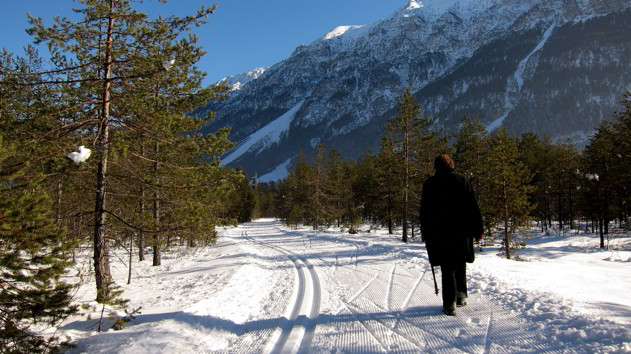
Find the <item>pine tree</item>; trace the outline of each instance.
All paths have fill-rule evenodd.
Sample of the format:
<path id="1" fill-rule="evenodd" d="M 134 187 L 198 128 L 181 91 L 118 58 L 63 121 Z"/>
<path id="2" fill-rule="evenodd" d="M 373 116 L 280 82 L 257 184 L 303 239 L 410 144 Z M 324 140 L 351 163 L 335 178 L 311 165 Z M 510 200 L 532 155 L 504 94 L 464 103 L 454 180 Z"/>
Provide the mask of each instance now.
<path id="1" fill-rule="evenodd" d="M 578 184 L 579 156 L 578 152 L 570 140 L 565 142 L 556 144 L 552 147 L 551 158 L 554 163 L 550 165 L 553 190 L 556 195 L 555 199 L 557 219 L 559 226 L 559 230 L 563 233 L 564 222 L 568 221 L 571 229 L 574 225 L 574 215 L 576 199 L 576 194 L 575 190 Z"/>
<path id="2" fill-rule="evenodd" d="M 488 186 L 483 183 L 489 179 L 487 165 L 487 161 L 489 154 L 489 148 L 488 133 L 486 128 L 479 119 L 473 120 L 465 115 L 454 146 L 455 151 L 454 156 L 457 170 L 470 179 L 475 192 L 482 216 L 489 234 L 491 226 L 490 222 L 492 219 L 488 199 L 489 197 Z"/>
<path id="3" fill-rule="evenodd" d="M 247 177 L 243 170 L 238 170 L 240 174 L 234 177 L 237 179 L 236 188 L 231 194 L 230 199 L 232 202 L 230 215 L 236 216 L 236 222 L 243 223 L 251 221 L 254 210 L 256 206 L 256 195 L 254 189 L 250 185 Z"/>
<path id="4" fill-rule="evenodd" d="M 527 221 L 531 207 L 528 200 L 528 194 L 533 188 L 527 185 L 531 177 L 530 173 L 519 159 L 516 141 L 512 138 L 508 137 L 505 130 L 502 128 L 490 135 L 490 144 L 489 149 L 487 181 L 482 182 L 489 187 L 489 204 L 494 222 L 500 222 L 503 226 L 504 245 L 507 259 L 511 258 L 511 247 L 513 236 Z"/>
<path id="5" fill-rule="evenodd" d="M 361 216 L 364 221 L 369 221 L 375 225 L 381 199 L 378 192 L 379 186 L 377 164 L 377 158 L 371 153 L 366 153 L 360 158 L 355 167 L 353 182 L 352 187 L 354 204 L 361 212 Z"/>
<path id="6" fill-rule="evenodd" d="M 329 177 L 328 164 L 326 160 L 325 149 L 324 145 L 320 145 L 316 148 L 315 161 L 308 179 L 309 194 L 308 198 L 310 201 L 307 207 L 308 213 L 307 218 L 312 225 L 314 230 L 318 230 L 321 226 L 332 219 L 333 213 L 331 210 L 331 188 L 328 177 Z"/>
<path id="7" fill-rule="evenodd" d="M 615 132 L 614 138 L 616 149 L 614 161 L 615 185 L 615 190 L 617 213 L 621 223 L 626 222 L 629 229 L 628 217 L 631 212 L 631 172 L 628 163 L 631 159 L 631 121 L 631 91 L 627 91 L 624 95 L 621 104 L 623 109 L 615 114 L 613 122 L 613 128 Z"/>
<path id="8" fill-rule="evenodd" d="M 541 223 L 542 233 L 548 226 L 550 206 L 548 185 L 550 185 L 550 167 L 548 162 L 550 147 L 549 139 L 543 141 L 533 133 L 528 132 L 523 134 L 518 142 L 519 160 L 532 172 L 532 178 L 530 184 L 533 188 L 529 198 L 530 202 L 533 207 L 532 216 Z"/>
<path id="9" fill-rule="evenodd" d="M 329 170 L 328 180 L 330 184 L 330 205 L 329 207 L 333 221 L 340 227 L 345 221 L 349 206 L 352 200 L 352 183 L 344 162 L 339 151 L 333 148 L 330 153 L 328 172 Z"/>
<path id="10" fill-rule="evenodd" d="M 377 217 L 383 225 L 387 225 L 389 234 L 394 234 L 393 229 L 396 221 L 400 215 L 398 207 L 402 204 L 402 186 L 404 182 L 400 173 L 400 156 L 397 152 L 393 141 L 387 137 L 382 137 L 381 144 L 381 149 L 376 159 L 377 165 L 377 187 L 378 194 L 381 198 L 381 203 L 378 204 L 378 210 L 376 210 Z"/>
<path id="11" fill-rule="evenodd" d="M 458 167 L 459 172 L 469 177 L 476 191 L 480 194 L 481 189 L 480 177 L 483 173 L 484 169 L 484 163 L 485 159 L 488 154 L 488 141 L 487 143 L 488 134 L 486 128 L 479 119 L 473 120 L 465 115 L 463 123 L 458 133 L 456 142 L 454 146 L 455 152 L 454 157 Z"/>
<path id="12" fill-rule="evenodd" d="M 347 228 L 350 234 L 356 234 L 358 226 L 362 225 L 362 215 L 363 209 L 357 201 L 353 186 L 355 186 L 358 179 L 358 172 L 357 164 L 353 162 L 348 162 L 342 165 L 344 169 L 342 173 L 345 177 L 343 184 L 343 190 L 346 190 L 342 204 L 344 207 L 344 212 L 342 217 L 343 225 Z"/>
<path id="13" fill-rule="evenodd" d="M 354 197 L 355 196 L 353 187 L 357 178 L 357 168 L 354 162 L 342 160 L 341 154 L 338 150 L 333 149 L 330 155 L 329 180 L 331 193 L 330 198 L 330 209 L 338 227 L 343 226 L 348 228 L 349 233 L 353 234 L 357 232 L 356 228 L 361 222 L 362 218 L 361 211 Z"/>
<path id="14" fill-rule="evenodd" d="M 85 0 L 84 7 L 74 11 L 83 18 L 76 23 L 65 17 L 57 17 L 53 26 L 45 27 L 40 18 L 30 17 L 31 26 L 29 33 L 35 36 L 36 42 L 48 42 L 57 77 L 45 82 L 63 84 L 77 103 L 72 109 L 76 119 L 57 131 L 59 135 L 80 132 L 93 134 L 95 143 L 94 154 L 98 162 L 95 173 L 94 243 L 94 263 L 98 302 L 109 302 L 112 298 L 112 280 L 109 267 L 109 246 L 107 240 L 108 190 L 107 179 L 112 133 L 118 130 L 134 130 L 134 119 L 138 118 L 139 106 L 147 99 L 159 96 L 166 90 L 177 87 L 181 80 L 165 81 L 169 86 L 146 88 L 143 83 L 175 67 L 181 68 L 173 76 L 187 76 L 189 67 L 201 51 L 195 44 L 197 40 L 194 36 L 182 40 L 180 34 L 189 30 L 191 25 L 200 25 L 205 17 L 214 11 L 214 7 L 209 9 L 202 8 L 196 15 L 183 18 L 173 17 L 149 20 L 147 15 L 134 11 L 130 2 L 125 0 Z M 195 92 L 199 88 L 190 86 L 188 90 Z"/>
<path id="15" fill-rule="evenodd" d="M 310 210 L 312 201 L 311 180 L 313 172 L 306 159 L 303 152 L 299 156 L 296 168 L 290 173 L 282 186 L 279 194 L 280 202 L 278 209 L 283 210 L 282 215 L 284 216 L 286 224 L 297 227 L 299 223 L 305 223 L 311 220 Z"/>
<path id="16" fill-rule="evenodd" d="M 600 125 L 596 133 L 591 139 L 583 154 L 585 171 L 589 178 L 591 186 L 589 189 L 596 197 L 596 201 L 593 205 L 598 222 L 600 238 L 600 247 L 605 249 L 604 235 L 608 233 L 608 225 L 611 220 L 612 196 L 615 183 L 615 176 L 612 174 L 617 155 L 615 147 L 614 130 L 610 122 L 604 121 Z"/>
<path id="17" fill-rule="evenodd" d="M 402 229 L 402 241 L 407 243 L 409 223 L 412 212 L 412 200 L 413 178 L 417 174 L 415 170 L 415 158 L 419 144 L 421 131 L 423 123 L 421 119 L 421 111 L 420 104 L 417 103 L 412 93 L 411 89 L 407 88 L 404 93 L 398 104 L 398 115 L 391 119 L 388 124 L 387 130 L 387 134 L 391 147 L 398 157 L 402 179 L 400 185 L 402 196 L 401 204 L 399 207 L 401 211 Z M 382 145 L 382 149 L 387 146 Z"/>

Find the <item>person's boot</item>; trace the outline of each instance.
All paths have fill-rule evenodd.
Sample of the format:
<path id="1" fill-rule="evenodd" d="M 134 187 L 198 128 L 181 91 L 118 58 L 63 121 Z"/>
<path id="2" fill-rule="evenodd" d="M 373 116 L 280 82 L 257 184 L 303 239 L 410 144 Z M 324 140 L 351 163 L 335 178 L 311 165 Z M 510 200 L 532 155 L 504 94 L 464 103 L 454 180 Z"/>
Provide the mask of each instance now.
<path id="1" fill-rule="evenodd" d="M 444 308 L 443 311 L 446 315 L 451 316 L 455 316 L 455 308 Z"/>
<path id="2" fill-rule="evenodd" d="M 464 297 L 459 297 L 456 302 L 456 306 L 459 307 L 463 307 L 467 305 L 467 299 Z"/>
<path id="3" fill-rule="evenodd" d="M 456 305 L 455 302 L 451 302 L 451 304 L 447 305 L 443 304 L 443 311 L 446 315 L 451 316 L 455 316 Z"/>

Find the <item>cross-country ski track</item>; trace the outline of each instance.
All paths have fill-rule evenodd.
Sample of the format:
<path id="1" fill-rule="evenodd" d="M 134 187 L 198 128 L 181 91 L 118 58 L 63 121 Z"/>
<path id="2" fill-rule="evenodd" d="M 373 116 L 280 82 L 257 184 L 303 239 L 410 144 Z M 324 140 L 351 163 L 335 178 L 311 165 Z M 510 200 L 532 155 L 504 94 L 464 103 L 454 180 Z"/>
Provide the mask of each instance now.
<path id="1" fill-rule="evenodd" d="M 467 307 L 458 308 L 455 318 L 442 314 L 442 298 L 434 294 L 434 285 L 424 246 L 417 238 L 405 245 L 397 237 L 365 229 L 356 236 L 333 229 L 315 231 L 305 227 L 293 229 L 276 220 L 264 219 L 234 227 L 221 229 L 217 244 L 167 261 L 166 271 L 138 278 L 136 288 L 142 288 L 135 297 L 150 310 L 136 317 L 125 330 L 77 340 L 77 352 L 288 353 L 559 353 L 628 352 L 631 348 L 631 333 L 624 324 L 578 313 L 570 302 L 547 293 L 540 293 L 508 285 L 475 263 L 468 265 L 469 298 Z M 162 293 L 161 286 L 166 286 L 170 295 L 153 297 L 145 288 L 156 289 L 156 293 Z M 129 338 L 112 348 L 118 334 Z M 67 324 L 66 329 L 78 329 L 82 321 Z M 158 308 L 174 308 L 180 305 L 180 310 L 163 311 Z M 436 268 L 436 277 L 440 288 L 440 268 Z"/>
<path id="2" fill-rule="evenodd" d="M 291 252 L 278 245 L 267 244 L 248 237 L 248 230 L 243 230 L 242 235 L 263 246 L 268 247 L 284 255 L 293 263 L 296 273 L 296 286 L 292 299 L 287 323 L 281 329 L 272 339 L 264 352 L 275 353 L 286 353 L 305 352 L 309 350 L 315 327 L 315 322 L 319 312 L 320 302 L 320 285 L 318 277 L 313 267 L 306 259 Z"/>
<path id="3" fill-rule="evenodd" d="M 490 294 L 472 289 L 468 306 L 459 309 L 456 317 L 443 316 L 441 297 L 434 294 L 434 285 L 424 249 L 420 244 L 405 245 L 396 240 L 391 243 L 375 242 L 371 236 L 341 238 L 329 235 L 326 231 L 291 230 L 277 221 L 266 220 L 243 225 L 238 228 L 240 235 L 257 247 L 262 247 L 282 255 L 293 264 L 297 285 L 288 307 L 288 323 L 279 327 L 265 348 L 269 352 L 420 352 L 508 353 L 521 352 L 557 352 L 572 351 L 572 343 L 551 337 L 546 325 L 552 319 L 535 321 L 505 304 L 513 294 Z M 321 292 L 325 293 L 326 303 L 320 310 Z M 437 279 L 440 285 L 440 270 L 436 267 Z M 578 353 L 589 348 L 574 348 Z M 470 287 L 476 283 L 470 281 Z"/>

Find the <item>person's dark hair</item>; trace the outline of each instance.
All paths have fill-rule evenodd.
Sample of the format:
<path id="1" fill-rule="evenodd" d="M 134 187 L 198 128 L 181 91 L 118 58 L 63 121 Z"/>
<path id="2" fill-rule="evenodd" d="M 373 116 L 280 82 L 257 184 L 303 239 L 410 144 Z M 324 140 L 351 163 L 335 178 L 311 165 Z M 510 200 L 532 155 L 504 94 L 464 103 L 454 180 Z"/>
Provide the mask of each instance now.
<path id="1" fill-rule="evenodd" d="M 446 154 L 442 154 L 435 158 L 434 165 L 435 170 L 450 169 L 454 169 L 455 165 L 453 160 L 450 156 Z"/>

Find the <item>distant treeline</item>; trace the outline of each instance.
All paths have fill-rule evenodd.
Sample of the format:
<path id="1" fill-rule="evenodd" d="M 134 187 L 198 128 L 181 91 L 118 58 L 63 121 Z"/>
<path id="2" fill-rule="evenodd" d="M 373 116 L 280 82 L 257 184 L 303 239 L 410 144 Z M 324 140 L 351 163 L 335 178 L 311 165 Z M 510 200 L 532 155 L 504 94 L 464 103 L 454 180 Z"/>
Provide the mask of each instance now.
<path id="1" fill-rule="evenodd" d="M 475 189 L 488 235 L 495 229 L 501 229 L 508 257 L 518 230 L 534 221 L 544 230 L 554 227 L 561 231 L 576 228 L 579 219 L 601 235 L 601 247 L 605 247 L 605 238 L 614 220 L 620 226 L 628 225 L 631 200 L 631 94 L 627 92 L 622 100 L 623 110 L 615 115 L 611 121 L 603 121 L 582 152 L 570 141 L 552 142 L 550 138 L 527 133 L 518 138 L 509 136 L 503 128 L 489 133 L 480 120 L 464 117 L 459 133 L 451 137 L 431 128 L 432 118 L 421 117 L 420 110 L 408 90 L 400 101 L 397 116 L 391 119 L 377 154 L 367 153 L 356 161 L 344 161 L 339 152 L 319 146 L 311 162 L 302 154 L 293 170 L 284 181 L 258 185 L 256 216 L 281 218 L 289 225 L 307 224 L 316 229 L 333 225 L 346 228 L 353 234 L 360 223 L 368 223 L 387 227 L 392 234 L 394 227 L 402 227 L 403 242 L 419 233 L 419 208 L 423 182 L 432 175 L 434 158 L 442 153 L 451 154 L 456 162 L 456 170 L 470 178 Z"/>

